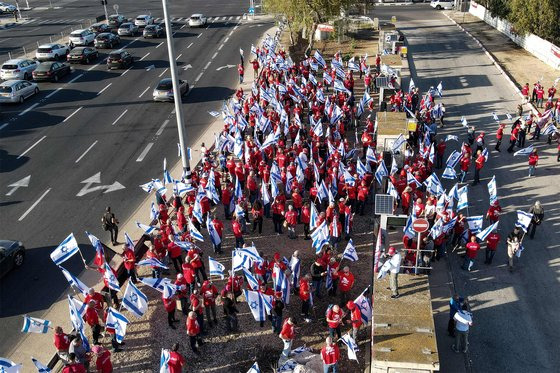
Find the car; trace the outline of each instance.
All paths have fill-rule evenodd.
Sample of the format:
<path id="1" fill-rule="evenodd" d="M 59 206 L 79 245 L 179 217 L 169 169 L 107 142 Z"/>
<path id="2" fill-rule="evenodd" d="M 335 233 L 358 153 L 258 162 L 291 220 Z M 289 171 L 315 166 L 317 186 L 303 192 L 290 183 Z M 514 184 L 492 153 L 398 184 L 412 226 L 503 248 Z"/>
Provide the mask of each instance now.
<path id="1" fill-rule="evenodd" d="M 27 59 L 14 59 L 6 61 L 1 67 L 0 70 L 0 78 L 4 80 L 30 80 L 32 77 L 32 73 L 38 66 L 39 62 L 33 60 Z"/>
<path id="2" fill-rule="evenodd" d="M 17 10 L 17 7 L 11 4 L 0 2 L 0 13 L 12 13 Z"/>
<path id="3" fill-rule="evenodd" d="M 94 41 L 94 46 L 97 48 L 106 48 L 110 49 L 114 48 L 120 44 L 121 40 L 119 36 L 111 33 L 102 33 L 98 35 L 97 35 Z"/>
<path id="4" fill-rule="evenodd" d="M 207 18 L 205 17 L 201 14 L 194 14 L 189 18 L 188 23 L 189 27 L 202 27 L 206 25 L 207 23 Z"/>
<path id="5" fill-rule="evenodd" d="M 442 10 L 443 9 L 448 10 L 453 9 L 455 0 L 433 0 L 430 2 L 430 6 L 438 10 Z"/>
<path id="6" fill-rule="evenodd" d="M 111 32 L 112 29 L 111 28 L 108 24 L 100 22 L 101 23 L 96 23 L 91 25 L 89 28 L 89 29 L 97 35 L 101 33 Z"/>
<path id="7" fill-rule="evenodd" d="M 118 29 L 122 23 L 126 22 L 128 20 L 122 15 L 110 15 L 108 18 L 108 26 L 112 29 Z"/>
<path id="8" fill-rule="evenodd" d="M 165 35 L 165 30 L 162 26 L 158 25 L 149 25 L 144 28 L 143 33 L 143 37 L 146 38 L 157 38 L 161 37 Z"/>
<path id="9" fill-rule="evenodd" d="M 125 22 L 120 25 L 118 29 L 118 35 L 121 36 L 134 36 L 139 32 L 138 27 L 134 24 L 130 22 Z"/>
<path id="10" fill-rule="evenodd" d="M 123 50 L 118 51 L 114 51 L 109 54 L 107 58 L 107 67 L 109 70 L 114 69 L 130 67 L 134 63 L 132 55 L 128 52 Z"/>
<path id="11" fill-rule="evenodd" d="M 150 25 L 154 23 L 154 19 L 152 16 L 148 15 L 138 15 L 140 16 L 136 17 L 134 24 L 140 28 L 140 27 L 144 27 Z"/>
<path id="12" fill-rule="evenodd" d="M 44 44 L 39 46 L 36 52 L 36 59 L 40 61 L 57 60 L 61 58 L 65 58 L 67 54 L 68 54 L 70 50 L 69 46 L 62 44 L 57 44 L 51 43 L 49 44 Z"/>
<path id="13" fill-rule="evenodd" d="M 84 46 L 88 45 L 93 44 L 95 37 L 95 33 L 92 31 L 88 29 L 82 29 L 78 30 L 72 31 L 69 37 L 70 45 L 73 46 Z"/>
<path id="14" fill-rule="evenodd" d="M 165 78 L 160 81 L 156 87 L 153 92 L 153 101 L 169 101 L 174 102 L 174 97 L 172 85 L 172 80 L 169 78 Z M 189 86 L 188 82 L 183 80 L 179 80 L 179 85 L 181 97 L 188 92 Z"/>
<path id="15" fill-rule="evenodd" d="M 21 241 L 7 240 L 0 240 L 0 278 L 7 274 L 11 270 L 15 268 L 19 268 L 23 265 L 25 257 L 25 247 Z"/>
<path id="16" fill-rule="evenodd" d="M 35 81 L 50 80 L 48 81 L 58 82 L 60 78 L 71 73 L 71 69 L 69 65 L 61 62 L 42 62 L 33 72 L 33 78 Z"/>
<path id="17" fill-rule="evenodd" d="M 23 103 L 25 99 L 39 92 L 39 89 L 36 83 L 34 83 L 24 80 L 10 80 L 0 84 L 0 103 Z"/>
<path id="18" fill-rule="evenodd" d="M 75 63 L 88 64 L 99 57 L 99 53 L 96 48 L 92 47 L 78 47 L 71 50 L 67 57 L 67 61 L 70 63 Z"/>

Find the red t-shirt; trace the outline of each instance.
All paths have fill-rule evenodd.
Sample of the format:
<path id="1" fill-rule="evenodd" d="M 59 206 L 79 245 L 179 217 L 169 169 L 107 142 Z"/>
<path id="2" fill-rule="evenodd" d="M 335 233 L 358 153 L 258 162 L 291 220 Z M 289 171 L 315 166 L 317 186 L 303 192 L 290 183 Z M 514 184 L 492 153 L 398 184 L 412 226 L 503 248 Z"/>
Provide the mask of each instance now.
<path id="1" fill-rule="evenodd" d="M 478 251 L 480 249 L 480 245 L 476 242 L 468 242 L 466 246 L 466 255 L 471 259 L 475 259 Z"/>
<path id="2" fill-rule="evenodd" d="M 324 346 L 321 350 L 321 356 L 324 363 L 328 365 L 337 363 L 339 359 L 340 354 L 338 345 L 335 343 L 331 344 L 333 345 Z"/>
<path id="3" fill-rule="evenodd" d="M 351 273 L 345 274 L 347 273 L 341 272 L 343 273 L 339 273 L 339 287 L 340 291 L 346 292 L 350 291 L 354 283 L 354 275 Z"/>
<path id="4" fill-rule="evenodd" d="M 166 311 L 169 312 L 171 312 L 175 310 L 176 308 L 176 300 L 174 297 L 168 298 L 164 298 L 166 297 L 162 296 L 163 303 Z"/>
<path id="5" fill-rule="evenodd" d="M 67 334 L 63 333 L 57 334 L 59 333 L 55 333 L 54 336 L 54 344 L 58 351 L 68 351 L 70 344 Z"/>
<path id="6" fill-rule="evenodd" d="M 168 363 L 169 371 L 171 373 L 180 373 L 182 372 L 182 368 L 185 364 L 185 360 L 183 356 L 177 352 L 173 351 L 171 351 Z"/>
<path id="7" fill-rule="evenodd" d="M 89 324 L 87 325 L 93 326 L 99 324 L 99 317 L 96 309 L 91 307 L 86 307 L 86 312 L 84 316 L 84 320 Z"/>
<path id="8" fill-rule="evenodd" d="M 62 371 L 62 373 L 86 373 L 86 370 L 83 364 L 81 363 L 73 363 L 75 364 L 66 365 Z"/>
<path id="9" fill-rule="evenodd" d="M 310 286 L 308 281 L 304 279 L 301 279 L 300 282 L 299 292 L 299 296 L 302 301 L 305 301 L 310 299 Z"/>
<path id="10" fill-rule="evenodd" d="M 497 233 L 492 233 L 486 238 L 487 248 L 488 250 L 495 251 L 500 240 L 500 235 Z"/>
<path id="11" fill-rule="evenodd" d="M 110 360 L 111 355 L 110 351 L 109 351 L 105 349 L 98 357 L 97 355 L 96 363 L 96 367 L 99 372 L 104 373 L 111 373 L 113 370 L 111 359 Z"/>
<path id="12" fill-rule="evenodd" d="M 328 326 L 331 328 L 337 328 L 340 324 L 341 319 L 342 321 L 342 311 L 340 308 L 338 312 L 334 312 L 333 309 L 330 309 L 327 314 L 327 319 L 329 319 L 333 321 L 328 321 Z"/>
<path id="13" fill-rule="evenodd" d="M 125 267 L 127 270 L 131 270 L 134 268 L 135 264 L 135 258 L 134 251 L 130 249 L 126 249 L 124 253 L 124 263 Z"/>
<path id="14" fill-rule="evenodd" d="M 485 163 L 485 159 L 483 155 L 481 155 L 483 154 L 479 155 L 475 163 L 475 168 L 479 170 L 482 169 Z"/>
<path id="15" fill-rule="evenodd" d="M 192 319 L 189 317 L 188 319 L 187 317 L 186 325 L 187 333 L 191 336 L 195 336 L 199 334 L 200 332 L 200 327 L 196 318 Z"/>
<path id="16" fill-rule="evenodd" d="M 287 318 L 286 321 L 284 321 L 281 332 L 280 331 L 280 336 L 284 339 L 288 340 L 292 340 L 293 339 L 295 334 L 294 331 L 294 325 L 291 325 L 289 324 Z"/>

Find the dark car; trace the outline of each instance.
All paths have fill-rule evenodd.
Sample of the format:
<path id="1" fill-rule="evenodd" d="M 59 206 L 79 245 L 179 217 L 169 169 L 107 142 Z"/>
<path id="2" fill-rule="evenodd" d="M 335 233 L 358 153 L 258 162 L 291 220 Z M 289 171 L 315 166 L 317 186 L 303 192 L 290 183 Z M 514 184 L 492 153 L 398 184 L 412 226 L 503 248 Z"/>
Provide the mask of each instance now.
<path id="1" fill-rule="evenodd" d="M 106 48 L 110 49 L 114 48 L 120 44 L 121 40 L 119 36 L 111 33 L 102 33 L 98 35 L 97 35 L 94 41 L 94 46 L 97 48 Z"/>
<path id="2" fill-rule="evenodd" d="M 48 80 L 56 82 L 62 77 L 71 73 L 70 66 L 61 62 L 42 62 L 33 72 L 33 79 L 36 81 Z"/>
<path id="3" fill-rule="evenodd" d="M 25 248 L 22 242 L 18 241 L 6 240 L 0 240 L 0 277 L 2 277 L 6 274 L 12 269 L 21 267 L 23 264 L 25 256 Z"/>
<path id="4" fill-rule="evenodd" d="M 109 70 L 130 67 L 133 63 L 133 58 L 131 54 L 126 51 L 121 50 L 115 51 L 110 53 L 107 59 L 107 67 Z"/>
<path id="5" fill-rule="evenodd" d="M 110 28 L 115 30 L 119 28 L 122 23 L 127 21 L 127 19 L 122 15 L 110 15 L 108 19 L 108 25 Z"/>
<path id="6" fill-rule="evenodd" d="M 71 63 L 82 63 L 88 64 L 99 57 L 99 53 L 96 48 L 90 47 L 77 47 L 70 51 L 67 57 L 67 61 Z"/>
<path id="7" fill-rule="evenodd" d="M 102 33 L 111 32 L 111 28 L 108 24 L 102 23 L 96 23 L 91 26 L 90 25 L 90 30 L 94 32 L 97 35 Z"/>
<path id="8" fill-rule="evenodd" d="M 165 29 L 158 24 L 156 25 L 149 25 L 144 28 L 143 33 L 143 37 L 146 38 L 159 38 L 165 35 Z"/>

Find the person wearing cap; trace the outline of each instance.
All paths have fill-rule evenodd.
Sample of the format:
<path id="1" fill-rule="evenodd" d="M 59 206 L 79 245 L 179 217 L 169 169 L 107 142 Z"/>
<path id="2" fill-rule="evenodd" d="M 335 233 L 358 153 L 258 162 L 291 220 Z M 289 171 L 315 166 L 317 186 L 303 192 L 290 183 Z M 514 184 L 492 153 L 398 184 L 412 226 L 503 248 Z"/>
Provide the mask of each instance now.
<path id="1" fill-rule="evenodd" d="M 179 321 L 175 317 L 176 302 L 176 298 L 175 294 L 168 294 L 167 287 L 166 287 L 164 292 L 162 295 L 163 304 L 168 316 L 167 318 L 168 320 L 168 324 L 171 329 L 176 329 L 176 328 L 173 323 Z"/>
<path id="2" fill-rule="evenodd" d="M 389 262 L 390 260 L 389 274 L 390 272 L 390 288 L 392 293 L 391 298 L 395 299 L 399 297 L 398 286 L 398 275 L 400 271 L 401 259 L 401 255 L 392 245 L 388 250 L 388 254 L 390 257 Z"/>
<path id="3" fill-rule="evenodd" d="M 332 337 L 330 336 L 325 339 L 325 346 L 321 350 L 321 358 L 323 362 L 323 372 L 327 373 L 331 372 L 336 373 L 338 372 L 338 363 L 340 356 L 340 351 L 337 343 L 334 343 Z"/>
<path id="4" fill-rule="evenodd" d="M 490 206 L 488 210 L 487 209 L 486 219 L 493 223 L 497 222 L 499 220 L 500 214 L 502 210 L 499 204 L 498 200 L 495 200 Z"/>
<path id="5" fill-rule="evenodd" d="M 169 368 L 168 372 L 171 373 L 179 373 L 183 372 L 183 367 L 185 366 L 186 362 L 184 357 L 178 352 L 179 348 L 179 344 L 175 343 L 172 347 L 170 352 L 169 353 L 169 359 L 167 363 L 168 368 Z"/>
<path id="6" fill-rule="evenodd" d="M 274 298 L 272 302 L 272 309 L 271 316 L 272 330 L 274 334 L 280 333 L 282 325 L 282 318 L 283 310 L 285 307 L 283 300 L 283 295 L 281 291 L 274 292 Z"/>
<path id="7" fill-rule="evenodd" d="M 342 273 L 338 274 L 339 281 L 338 282 L 338 287 L 340 291 L 340 303 L 339 301 L 340 306 L 344 306 L 347 302 L 349 298 L 349 295 L 353 287 L 355 280 L 354 275 L 350 271 L 349 266 L 344 266 Z"/>
<path id="8" fill-rule="evenodd" d="M 219 293 L 217 288 L 211 280 L 205 280 L 200 290 L 203 297 L 203 303 L 206 310 L 206 316 L 208 324 L 211 328 L 212 325 L 211 316 L 212 313 L 214 324 L 218 323 L 216 315 L 216 299 Z"/>
<path id="9" fill-rule="evenodd" d="M 350 318 L 349 323 L 351 324 L 352 328 L 352 337 L 356 342 L 357 344 L 357 338 L 359 329 L 363 323 L 362 318 L 361 311 L 359 307 L 357 307 L 353 301 L 349 300 L 346 305 L 347 309 L 348 309 L 350 314 Z"/>
<path id="10" fill-rule="evenodd" d="M 491 265 L 492 263 L 493 258 L 496 252 L 497 247 L 501 237 L 497 232 L 497 228 L 490 233 L 486 239 L 485 264 Z"/>
<path id="11" fill-rule="evenodd" d="M 102 315 L 103 310 L 105 302 L 103 295 L 98 292 L 96 292 L 94 288 L 90 288 L 84 300 L 84 302 L 87 306 L 92 300 L 94 303 L 94 307 L 97 312 L 99 317 L 103 316 Z"/>
<path id="12" fill-rule="evenodd" d="M 290 354 L 292 344 L 295 337 L 295 325 L 294 321 L 292 317 L 288 317 L 283 323 L 281 331 L 279 335 L 280 338 L 283 342 L 283 346 L 282 355 L 286 358 L 288 358 Z"/>
<path id="13" fill-rule="evenodd" d="M 197 347 L 204 345 L 201 336 L 200 338 L 201 331 L 201 327 L 199 323 L 197 314 L 193 311 L 190 311 L 186 321 L 186 327 L 187 333 L 189 337 L 191 349 L 196 354 L 201 354 Z"/>
<path id="14" fill-rule="evenodd" d="M 95 358 L 95 362 L 96 368 L 98 373 L 113 373 L 113 366 L 111 360 L 111 355 L 110 351 L 103 347 L 102 345 L 96 344 L 91 349 L 93 354 Z"/>

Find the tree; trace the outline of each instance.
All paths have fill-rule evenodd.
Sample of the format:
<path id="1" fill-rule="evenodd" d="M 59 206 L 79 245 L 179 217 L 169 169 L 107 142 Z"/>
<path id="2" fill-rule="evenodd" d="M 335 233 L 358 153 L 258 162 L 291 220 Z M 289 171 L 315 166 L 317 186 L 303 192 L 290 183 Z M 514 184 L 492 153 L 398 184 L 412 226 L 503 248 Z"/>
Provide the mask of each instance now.
<path id="1" fill-rule="evenodd" d="M 507 19 L 512 23 L 519 34 L 532 33 L 544 39 L 556 44 L 560 43 L 560 1 L 556 0 L 511 0 L 510 5 L 511 11 Z"/>

